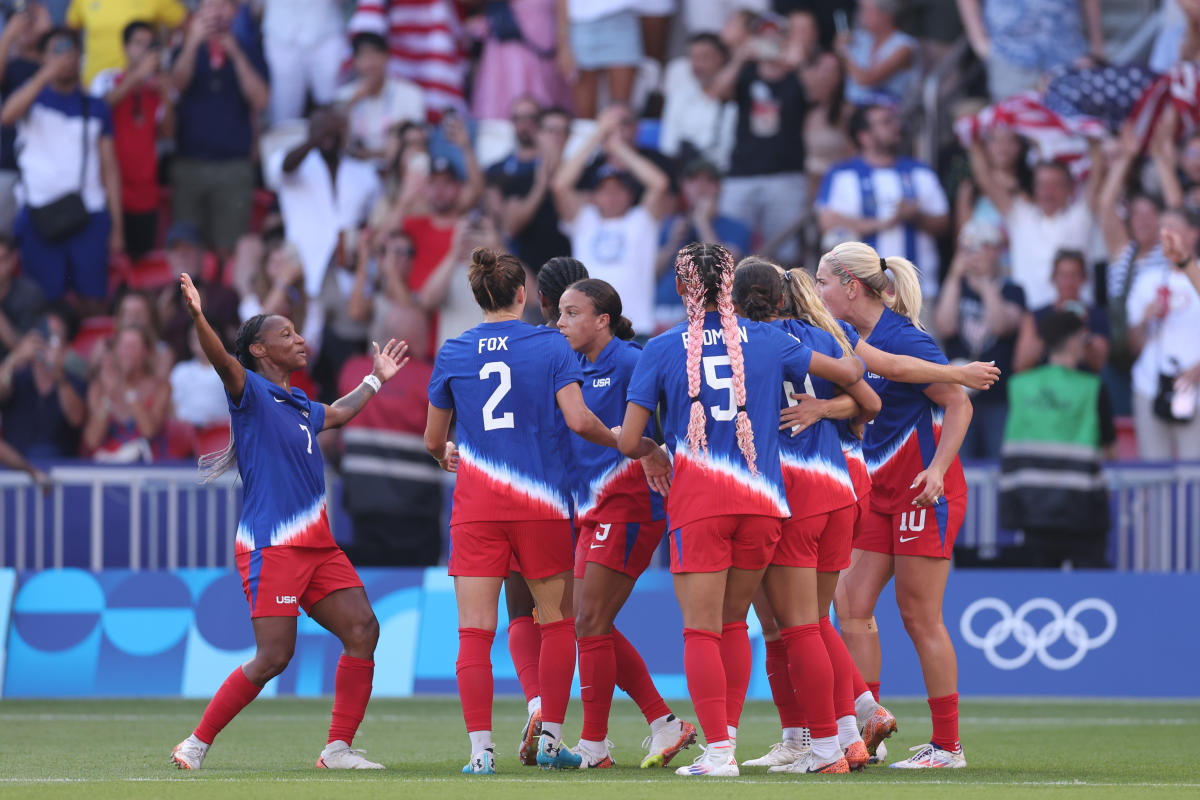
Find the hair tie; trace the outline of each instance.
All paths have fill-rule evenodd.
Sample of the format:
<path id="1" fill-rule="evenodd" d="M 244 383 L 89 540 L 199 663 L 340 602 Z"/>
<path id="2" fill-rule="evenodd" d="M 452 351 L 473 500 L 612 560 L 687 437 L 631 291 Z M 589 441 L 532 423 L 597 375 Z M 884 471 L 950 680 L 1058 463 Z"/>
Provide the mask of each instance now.
<path id="1" fill-rule="evenodd" d="M 884 257 L 880 257 L 880 262 L 881 270 L 885 271 L 889 268 Z"/>
<path id="2" fill-rule="evenodd" d="M 746 413 L 747 410 L 745 405 L 738 405 L 737 408 L 737 412 L 740 413 Z"/>
<path id="3" fill-rule="evenodd" d="M 691 403 L 697 403 L 701 401 L 701 400 L 700 396 L 696 395 L 698 396 L 693 396 L 689 398 Z"/>
<path id="4" fill-rule="evenodd" d="M 783 274 L 783 279 L 784 277 L 785 282 L 790 283 L 793 281 L 793 278 L 791 270 L 785 270 Z"/>

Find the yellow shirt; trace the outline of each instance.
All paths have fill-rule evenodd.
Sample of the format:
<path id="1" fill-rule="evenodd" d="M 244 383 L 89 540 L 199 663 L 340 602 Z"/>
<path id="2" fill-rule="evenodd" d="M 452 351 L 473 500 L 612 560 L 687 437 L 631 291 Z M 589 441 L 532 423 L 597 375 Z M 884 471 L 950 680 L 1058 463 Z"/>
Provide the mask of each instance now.
<path id="1" fill-rule="evenodd" d="M 132 21 L 144 21 L 154 26 L 178 27 L 186 18 L 187 10 L 180 0 L 71 0 L 66 19 L 68 26 L 83 31 L 84 85 L 89 85 L 96 74 L 104 69 L 125 67 L 125 59 L 122 36 L 125 27 Z"/>

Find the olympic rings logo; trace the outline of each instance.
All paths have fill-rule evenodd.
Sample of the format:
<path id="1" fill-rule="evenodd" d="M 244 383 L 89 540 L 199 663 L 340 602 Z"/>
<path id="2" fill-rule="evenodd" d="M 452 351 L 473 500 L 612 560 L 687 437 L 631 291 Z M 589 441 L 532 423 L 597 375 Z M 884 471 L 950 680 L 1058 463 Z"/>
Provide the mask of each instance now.
<path id="1" fill-rule="evenodd" d="M 1078 665 L 1089 651 L 1102 647 L 1114 636 L 1117 626 L 1117 613 L 1109 603 L 1099 598 L 1089 598 L 1078 601 L 1065 612 L 1059 603 L 1044 597 L 1030 599 L 1013 611 L 1007 603 L 996 597 L 985 597 L 973 601 L 963 613 L 960 624 L 961 635 L 968 644 L 982 650 L 990 663 L 1000 670 L 1016 670 L 1027 664 L 1035 655 L 1045 667 L 1056 670 L 1068 670 Z M 1105 620 L 1104 629 L 1094 637 L 1077 618 L 1086 611 L 1097 611 Z M 1001 617 L 982 635 L 977 634 L 973 625 L 976 615 L 985 611 L 993 611 Z M 997 648 L 1011 637 L 1026 649 L 1013 657 L 1001 655 Z M 1048 649 L 1063 637 L 1076 649 L 1064 658 L 1051 654 Z M 1029 613 L 1040 610 L 1050 614 L 1051 619 L 1038 631 L 1026 619 Z"/>

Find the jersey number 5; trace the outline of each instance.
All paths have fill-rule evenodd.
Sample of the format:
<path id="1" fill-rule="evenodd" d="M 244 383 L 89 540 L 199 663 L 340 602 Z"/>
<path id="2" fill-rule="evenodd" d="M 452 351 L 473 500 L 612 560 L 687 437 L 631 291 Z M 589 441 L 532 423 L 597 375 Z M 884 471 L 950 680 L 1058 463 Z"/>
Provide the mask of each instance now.
<path id="1" fill-rule="evenodd" d="M 510 367 L 506 363 L 499 361 L 485 363 L 479 374 L 480 380 L 485 380 L 493 374 L 499 374 L 499 384 L 482 408 L 483 425 L 485 431 L 497 429 L 510 429 L 515 427 L 514 416 L 512 412 L 506 412 L 499 417 L 495 416 L 495 409 L 512 387 Z"/>

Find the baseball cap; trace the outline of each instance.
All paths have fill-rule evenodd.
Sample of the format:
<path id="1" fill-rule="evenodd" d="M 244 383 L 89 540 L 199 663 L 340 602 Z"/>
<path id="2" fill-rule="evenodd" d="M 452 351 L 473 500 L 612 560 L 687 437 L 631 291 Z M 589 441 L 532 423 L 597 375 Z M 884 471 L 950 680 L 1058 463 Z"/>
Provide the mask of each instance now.
<path id="1" fill-rule="evenodd" d="M 203 246 L 202 236 L 198 228 L 193 224 L 187 221 L 177 220 L 171 224 L 166 234 L 165 241 L 166 248 L 170 248 L 178 244 L 189 244 L 199 247 Z"/>
<path id="2" fill-rule="evenodd" d="M 457 181 L 462 181 L 463 178 L 454 162 L 444 156 L 433 159 L 429 172 L 430 176 L 441 174 L 449 175 Z"/>

